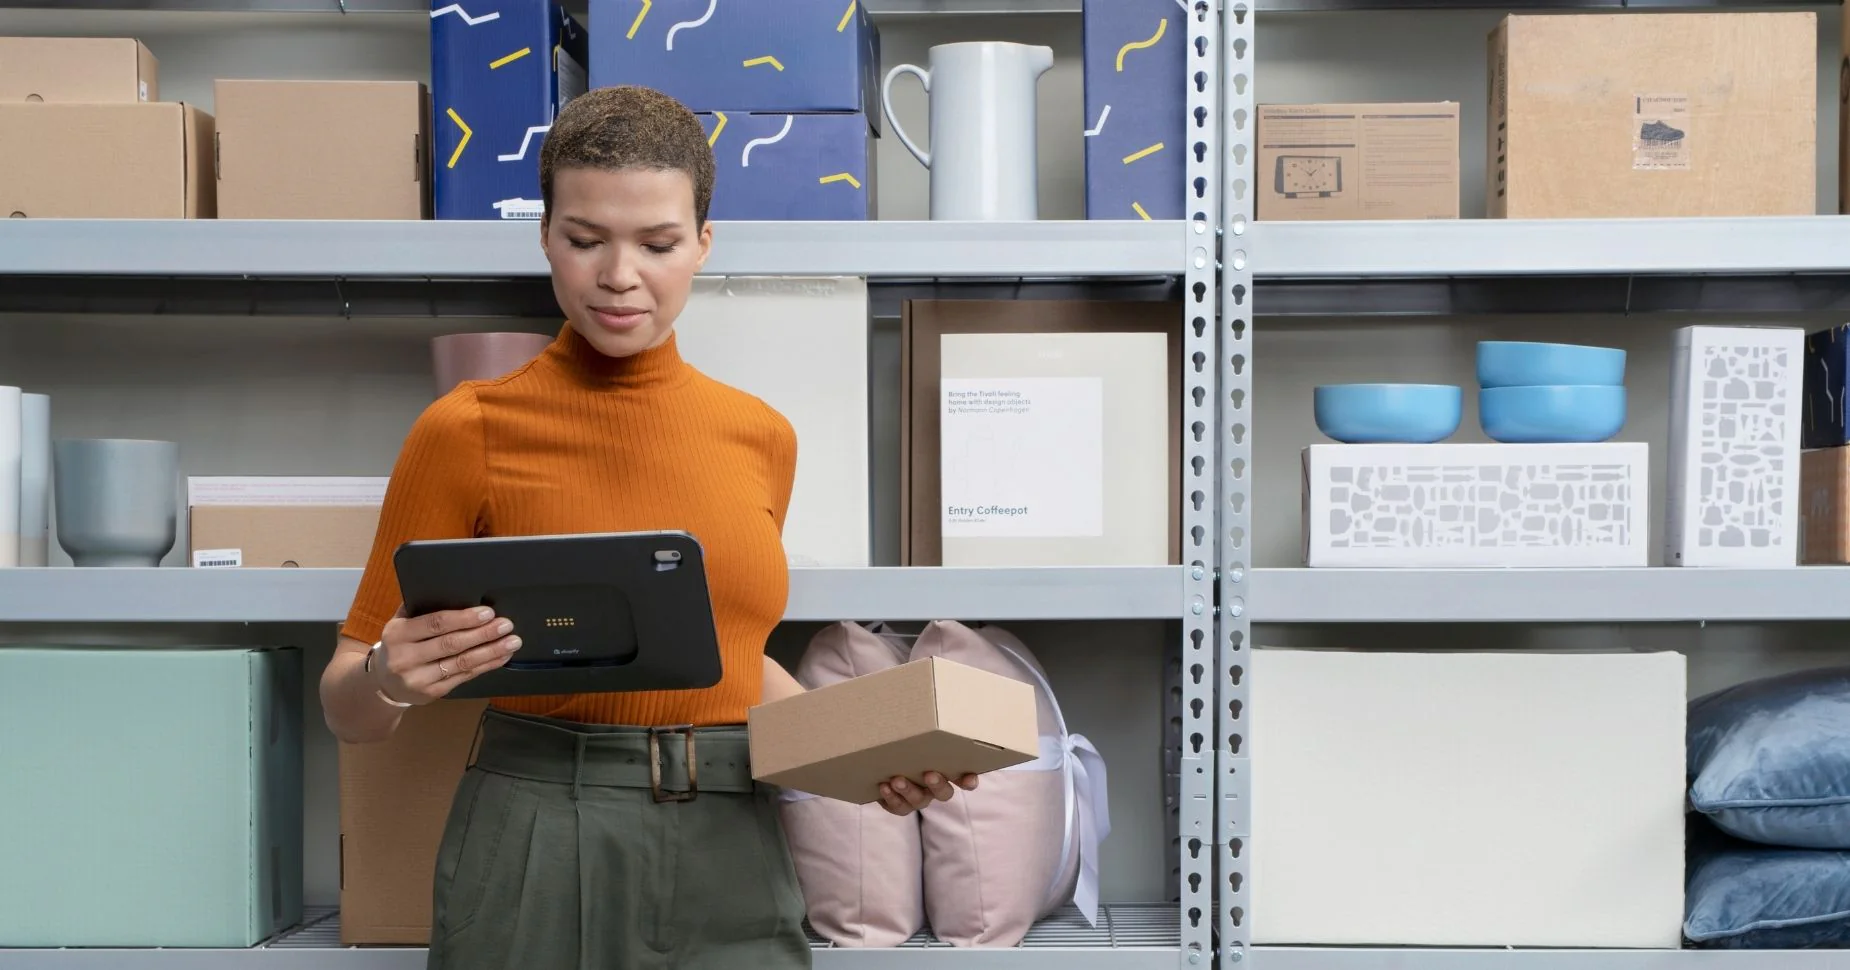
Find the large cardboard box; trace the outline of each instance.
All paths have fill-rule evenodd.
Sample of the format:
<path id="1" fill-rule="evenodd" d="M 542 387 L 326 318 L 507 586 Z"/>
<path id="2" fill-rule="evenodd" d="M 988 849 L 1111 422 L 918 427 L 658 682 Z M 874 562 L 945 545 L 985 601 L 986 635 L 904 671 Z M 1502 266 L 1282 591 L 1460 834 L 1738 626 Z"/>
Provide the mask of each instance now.
<path id="1" fill-rule="evenodd" d="M 776 114 L 716 111 L 699 115 L 715 155 L 717 177 L 709 217 L 721 221 L 804 220 L 862 221 L 876 218 L 874 167 L 875 140 L 865 117 L 859 113 L 817 114 Z"/>
<path id="2" fill-rule="evenodd" d="M 1267 105 L 1259 107 L 1257 126 L 1258 152 L 1256 218 L 1267 221 L 1392 219 L 1397 220 L 1455 219 L 1460 210 L 1459 106 L 1455 103 L 1414 103 Z"/>
<path id="3" fill-rule="evenodd" d="M 1816 212 L 1817 19 L 1814 13 L 1729 12 L 1524 15 L 1507 17 L 1490 38 L 1487 202 L 1490 217 L 1526 218 L 1810 215 Z"/>
<path id="4" fill-rule="evenodd" d="M 220 219 L 421 219 L 429 216 L 427 96 L 424 86 L 416 82 L 220 80 L 214 83 L 218 123 L 217 170 Z"/>
<path id="5" fill-rule="evenodd" d="M 0 648 L 0 805 L 0 947 L 247 948 L 301 921 L 303 900 L 303 665 L 295 649 L 122 649 L 75 646 Z"/>
<path id="6" fill-rule="evenodd" d="M 539 187 L 539 149 L 560 108 L 587 89 L 588 38 L 585 29 L 562 7 L 548 0 L 502 0 L 471 3 L 467 17 L 454 10 L 431 17 L 434 212 L 437 219 L 539 219 L 543 208 Z"/>
<path id="7" fill-rule="evenodd" d="M 1641 567 L 1649 564 L 1649 453 L 1645 443 L 1609 442 L 1586 444 L 1327 444 L 1304 448 L 1302 529 L 1307 567 Z"/>
<path id="8" fill-rule="evenodd" d="M 933 770 L 952 778 L 994 771 L 1035 760 L 1039 755 L 1037 702 L 1032 685 L 939 658 L 927 658 L 754 707 L 749 713 L 750 754 L 755 779 L 788 789 L 857 804 L 877 802 L 879 784 L 898 775 L 916 779 Z"/>
<path id="9" fill-rule="evenodd" d="M 384 477 L 194 476 L 187 480 L 189 562 L 195 567 L 310 568 L 363 568 L 370 554 L 387 483 Z"/>
<path id="10" fill-rule="evenodd" d="M 213 116 L 181 103 L 117 104 L 0 104 L 0 218 L 213 218 L 216 209 L 212 162 Z"/>
<path id="11" fill-rule="evenodd" d="M 901 560 L 908 565 L 1158 565 L 1180 562 L 1182 315 L 1177 303 L 1039 300 L 965 301 L 907 301 L 902 316 L 901 495 Z"/>
<path id="12" fill-rule="evenodd" d="M 1672 361 L 1666 492 L 1665 565 L 1677 566 L 1761 568 L 1797 565 L 1801 515 L 1800 449 L 1805 331 L 1792 327 L 1693 326 L 1677 330 Z"/>
<path id="13" fill-rule="evenodd" d="M 1684 895 L 1685 659 L 1678 654 L 1397 653 L 1258 649 L 1251 657 L 1252 804 L 1251 876 L 1253 941 L 1263 945 L 1676 948 L 1680 945 Z"/>
<path id="14" fill-rule="evenodd" d="M 133 103 L 159 101 L 158 64 L 151 52 L 137 40 L 123 38 L 39 37 L 0 37 L 0 103 Z"/>
<path id="15" fill-rule="evenodd" d="M 1807 564 L 1850 564 L 1850 447 L 1838 446 L 1803 453 L 1801 460 L 1802 521 L 1803 525 L 1801 561 Z"/>
<path id="16" fill-rule="evenodd" d="M 775 2 L 718 3 L 700 0 L 591 0 L 590 86 L 594 88 L 619 85 L 641 85 L 664 92 L 695 111 L 717 110 L 778 113 L 859 112 L 876 131 L 881 124 L 877 80 L 881 62 L 877 35 L 863 4 L 824 0 L 779 0 Z"/>
<path id="17" fill-rule="evenodd" d="M 339 751 L 341 937 L 345 945 L 426 945 L 430 939 L 436 857 L 456 789 L 469 762 L 487 701 L 447 700 L 405 711 L 391 739 L 373 744 L 341 744 Z"/>
<path id="18" fill-rule="evenodd" d="M 1088 219 L 1121 220 L 1184 220 L 1187 152 L 1188 29 L 1186 7 L 1171 0 L 1096 0 L 1083 4 L 1083 81 L 1084 85 L 1086 213 Z"/>

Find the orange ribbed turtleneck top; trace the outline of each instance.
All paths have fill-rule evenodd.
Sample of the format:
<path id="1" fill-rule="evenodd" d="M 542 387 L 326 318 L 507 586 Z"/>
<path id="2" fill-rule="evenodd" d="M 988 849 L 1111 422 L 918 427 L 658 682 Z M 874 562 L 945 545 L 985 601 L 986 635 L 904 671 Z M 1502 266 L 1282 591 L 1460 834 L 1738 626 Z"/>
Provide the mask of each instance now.
<path id="1" fill-rule="evenodd" d="M 685 529 L 703 545 L 723 665 L 722 682 L 705 690 L 500 698 L 491 703 L 499 709 L 592 723 L 633 725 L 740 724 L 761 695 L 764 646 L 787 603 L 788 575 L 781 532 L 794 480 L 797 441 L 791 424 L 763 401 L 703 375 L 680 358 L 675 339 L 625 359 L 600 354 L 568 325 L 540 356 L 502 379 L 464 383 L 431 405 L 413 425 L 392 473 L 371 555 L 342 634 L 364 643 L 374 643 L 401 603 L 391 557 L 407 540 Z"/>

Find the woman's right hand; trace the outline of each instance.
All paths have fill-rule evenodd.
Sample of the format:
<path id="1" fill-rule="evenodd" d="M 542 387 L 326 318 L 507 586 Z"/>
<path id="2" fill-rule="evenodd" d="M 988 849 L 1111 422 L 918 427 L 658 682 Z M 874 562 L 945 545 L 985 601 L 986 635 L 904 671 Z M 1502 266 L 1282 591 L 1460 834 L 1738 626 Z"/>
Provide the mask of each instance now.
<path id="1" fill-rule="evenodd" d="M 522 644 L 513 632 L 511 620 L 497 617 L 491 608 L 482 607 L 439 612 L 413 617 L 398 616 L 387 623 L 370 665 L 370 676 L 376 688 L 393 701 L 421 706 L 442 699 L 458 685 L 503 665 Z"/>

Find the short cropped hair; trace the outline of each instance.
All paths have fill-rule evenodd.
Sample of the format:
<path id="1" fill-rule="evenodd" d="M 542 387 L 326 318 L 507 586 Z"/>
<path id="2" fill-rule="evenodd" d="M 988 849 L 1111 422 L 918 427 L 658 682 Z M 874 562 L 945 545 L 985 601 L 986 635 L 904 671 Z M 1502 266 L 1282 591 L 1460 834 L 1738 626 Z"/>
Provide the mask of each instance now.
<path id="1" fill-rule="evenodd" d="M 606 171 L 633 169 L 685 172 L 693 183 L 697 227 L 706 223 L 713 191 L 716 167 L 713 154 L 700 120 L 678 100 L 654 90 L 636 85 L 596 88 L 573 99 L 561 110 L 543 144 L 540 157 L 541 196 L 547 213 L 551 212 L 554 175 L 564 168 L 583 168 Z"/>

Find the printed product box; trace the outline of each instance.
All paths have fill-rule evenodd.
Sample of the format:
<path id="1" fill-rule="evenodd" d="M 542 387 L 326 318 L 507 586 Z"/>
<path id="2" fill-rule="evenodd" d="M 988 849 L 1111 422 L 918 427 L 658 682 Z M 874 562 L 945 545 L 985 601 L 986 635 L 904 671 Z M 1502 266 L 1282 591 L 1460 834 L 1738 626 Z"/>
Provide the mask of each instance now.
<path id="1" fill-rule="evenodd" d="M 1269 105 L 1259 107 L 1257 123 L 1259 185 L 1255 201 L 1258 220 L 1456 219 L 1460 211 L 1459 105 L 1448 103 Z"/>
<path id="2" fill-rule="evenodd" d="M 590 85 L 594 87 L 635 84 L 661 90 L 695 111 L 717 110 L 773 113 L 860 112 L 876 131 L 879 127 L 878 75 L 880 60 L 878 38 L 862 3 L 839 0 L 789 0 L 719 3 L 714 0 L 591 0 Z"/>
<path id="3" fill-rule="evenodd" d="M 1677 331 L 1671 374 L 1671 407 L 1666 488 L 1665 565 L 1678 566 L 1778 567 L 1796 565 L 1800 530 L 1800 438 L 1805 334 L 1797 328 L 1694 326 Z"/>
<path id="4" fill-rule="evenodd" d="M 218 132 L 217 172 L 220 219 L 423 219 L 429 215 L 427 91 L 417 82 L 218 80 L 215 85 Z"/>
<path id="5" fill-rule="evenodd" d="M 544 138 L 560 109 L 587 88 L 588 40 L 586 30 L 561 7 L 546 0 L 486 0 L 460 5 L 437 1 L 431 17 L 434 212 L 437 219 L 538 219 L 543 213 L 539 185 L 539 155 Z"/>
<path id="6" fill-rule="evenodd" d="M 1850 214 L 1850 163 L 1850 116 L 1850 18 L 1844 18 L 1842 38 L 1839 87 L 1840 115 L 1839 142 L 1839 212 Z"/>
<path id="7" fill-rule="evenodd" d="M 1678 653 L 1543 654 L 1511 651 L 1388 652 L 1261 649 L 1251 651 L 1250 736 L 1266 739 L 1252 748 L 1251 825 L 1266 836 L 1250 841 L 1253 943 L 1264 945 L 1617 948 L 1677 949 L 1684 913 L 1686 659 Z M 1534 840 L 1513 835 L 1539 831 L 1573 832 L 1572 838 Z"/>
<path id="8" fill-rule="evenodd" d="M 1804 452 L 1801 457 L 1801 489 L 1803 504 L 1803 521 L 1801 561 L 1807 564 L 1850 564 L 1850 447 L 1840 446 Z"/>
<path id="9" fill-rule="evenodd" d="M 0 37 L 0 103 L 134 103 L 159 101 L 158 62 L 146 46 L 136 40 L 124 38 Z"/>
<path id="10" fill-rule="evenodd" d="M 1490 217 L 1541 218 L 1804 215 L 1815 214 L 1817 23 L 1814 13 L 1729 13 L 1632 13 L 1511 16 L 1492 34 L 1490 44 L 1490 118 L 1487 127 L 1487 203 Z"/>
<path id="11" fill-rule="evenodd" d="M 1847 424 L 1846 378 L 1850 373 L 1850 326 L 1838 326 L 1808 335 L 1805 339 L 1805 358 L 1803 368 L 1803 422 L 1801 432 L 1801 446 L 1808 449 L 1835 447 L 1850 444 L 1850 428 Z"/>
<path id="12" fill-rule="evenodd" d="M 181 103 L 118 103 L 114 104 L 0 104 L 0 218 L 212 218 L 216 211 L 216 185 L 212 176 L 213 116 Z"/>
<path id="13" fill-rule="evenodd" d="M 76 646 L 0 649 L 0 773 L 6 794 L 0 802 L 0 947 L 246 948 L 301 922 L 303 902 L 303 659 L 295 649 L 120 649 Z"/>
<path id="14" fill-rule="evenodd" d="M 405 711 L 391 739 L 376 743 L 339 745 L 340 878 L 341 936 L 343 945 L 426 945 L 431 939 L 433 883 L 439 846 L 457 788 L 469 761 L 487 701 L 445 700 Z"/>
<path id="15" fill-rule="evenodd" d="M 1303 531 L 1306 565 L 1315 567 L 1640 567 L 1648 565 L 1649 449 L 1644 443 L 1609 442 L 1589 444 L 1459 444 L 1311 445 L 1303 451 Z"/>
<path id="16" fill-rule="evenodd" d="M 878 784 L 895 776 L 917 778 L 931 770 L 950 777 L 993 771 L 1033 761 L 1040 755 L 1035 689 L 1027 683 L 939 658 L 929 658 L 847 680 L 753 708 L 749 713 L 750 754 L 755 779 L 781 787 L 856 804 L 878 801 Z"/>
<path id="17" fill-rule="evenodd" d="M 715 155 L 717 171 L 710 218 L 723 221 L 770 220 L 868 220 L 876 218 L 873 153 L 875 142 L 865 117 L 858 113 L 830 114 L 775 114 L 718 111 L 700 114 Z"/>
<path id="18" fill-rule="evenodd" d="M 1094 0 L 1083 5 L 1083 54 L 1085 121 L 1086 210 L 1088 219 L 1184 219 L 1187 143 L 1187 12 L 1176 0 Z"/>

